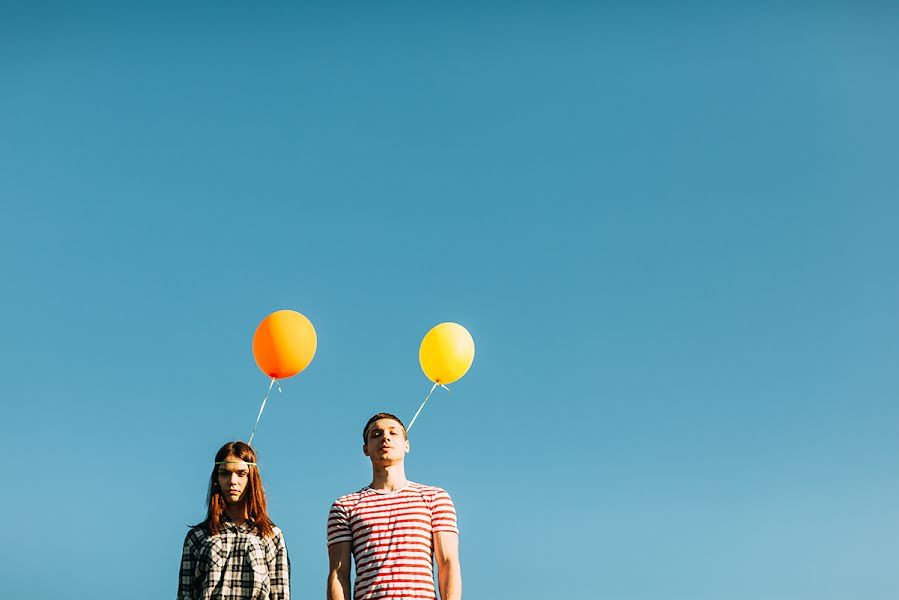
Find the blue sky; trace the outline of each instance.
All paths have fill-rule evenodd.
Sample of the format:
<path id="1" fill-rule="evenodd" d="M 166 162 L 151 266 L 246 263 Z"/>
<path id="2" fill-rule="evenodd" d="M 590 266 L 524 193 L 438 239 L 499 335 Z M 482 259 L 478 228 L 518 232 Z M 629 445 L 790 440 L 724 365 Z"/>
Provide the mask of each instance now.
<path id="1" fill-rule="evenodd" d="M 885 3 L 768 3 L 752 8 L 702 3 L 269 3 L 63 4 L 3 2 L 0 6 L 0 157 L 2 324 L 0 398 L 8 468 L 0 506 L 7 518 L 0 570 L 4 598 L 173 598 L 185 526 L 200 520 L 213 452 L 225 441 L 248 437 L 267 383 L 251 359 L 251 333 L 265 314 L 287 307 L 307 314 L 318 330 L 319 350 L 311 366 L 269 401 L 256 438 L 272 514 L 286 533 L 297 597 L 322 597 L 326 572 L 325 519 L 330 501 L 369 482 L 359 431 L 370 414 L 384 409 L 410 418 L 430 387 L 417 363 L 418 343 L 430 327 L 448 319 L 466 325 L 478 346 L 473 369 L 447 393 L 436 392 L 413 430 L 407 475 L 448 489 L 458 505 L 465 598 L 752 599 L 886 599 L 899 595 L 894 558 L 899 553 L 898 410 L 899 42 L 895 8 Z"/>

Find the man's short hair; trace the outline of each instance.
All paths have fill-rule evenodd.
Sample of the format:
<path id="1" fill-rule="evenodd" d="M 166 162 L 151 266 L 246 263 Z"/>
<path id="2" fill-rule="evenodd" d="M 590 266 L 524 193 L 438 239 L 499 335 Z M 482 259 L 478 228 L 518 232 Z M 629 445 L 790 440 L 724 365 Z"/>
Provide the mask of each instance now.
<path id="1" fill-rule="evenodd" d="M 382 412 L 383 413 L 378 413 L 371 417 L 366 424 L 363 430 L 363 442 L 367 444 L 367 435 L 370 428 L 376 421 L 383 419 L 390 419 L 395 421 L 399 424 L 403 431 L 404 439 L 407 439 L 407 434 L 405 426 L 401 420 L 396 416 L 390 413 Z"/>

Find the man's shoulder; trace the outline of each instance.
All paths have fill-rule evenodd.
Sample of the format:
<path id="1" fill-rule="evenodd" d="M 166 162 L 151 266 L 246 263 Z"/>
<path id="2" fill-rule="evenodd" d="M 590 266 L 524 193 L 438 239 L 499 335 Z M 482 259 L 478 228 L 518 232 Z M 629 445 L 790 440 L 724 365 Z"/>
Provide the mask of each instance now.
<path id="1" fill-rule="evenodd" d="M 347 509 L 354 507 L 367 498 L 376 500 L 374 501 L 388 500 L 410 494 L 419 496 L 430 501 L 440 498 L 449 498 L 448 492 L 441 487 L 425 484 L 410 481 L 408 485 L 398 495 L 390 495 L 380 494 L 368 486 L 358 490 L 339 497 L 332 503 L 332 509 L 336 507 L 341 507 Z"/>
<path id="2" fill-rule="evenodd" d="M 334 501 L 333 505 L 347 506 L 356 504 L 360 500 L 367 495 L 373 492 L 369 486 L 366 486 L 356 491 L 346 494 L 339 497 Z"/>
<path id="3" fill-rule="evenodd" d="M 448 492 L 444 489 L 440 487 L 431 485 L 412 482 L 410 482 L 409 487 L 410 490 L 430 497 L 435 497 L 441 495 L 449 496 Z"/>

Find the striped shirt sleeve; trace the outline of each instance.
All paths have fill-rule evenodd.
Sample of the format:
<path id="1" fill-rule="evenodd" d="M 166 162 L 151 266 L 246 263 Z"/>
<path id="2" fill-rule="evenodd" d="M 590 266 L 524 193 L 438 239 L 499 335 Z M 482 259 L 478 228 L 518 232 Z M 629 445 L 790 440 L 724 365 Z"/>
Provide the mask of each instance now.
<path id="1" fill-rule="evenodd" d="M 327 545 L 329 546 L 341 542 L 352 542 L 352 534 L 348 517 L 347 512 L 343 505 L 337 500 L 331 507 L 328 518 L 327 527 Z"/>
<path id="2" fill-rule="evenodd" d="M 431 503 L 431 523 L 433 532 L 446 532 L 459 533 L 457 525 L 457 520 L 454 505 L 448 493 L 438 487 Z"/>

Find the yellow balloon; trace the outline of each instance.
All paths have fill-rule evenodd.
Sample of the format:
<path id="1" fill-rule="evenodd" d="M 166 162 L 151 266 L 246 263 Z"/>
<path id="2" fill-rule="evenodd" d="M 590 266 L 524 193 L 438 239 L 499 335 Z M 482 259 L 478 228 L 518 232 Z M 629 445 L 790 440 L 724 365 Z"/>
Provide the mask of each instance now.
<path id="1" fill-rule="evenodd" d="M 425 374 L 431 381 L 441 384 L 449 384 L 461 378 L 469 369 L 473 361 L 475 351 L 473 338 L 464 327 L 456 323 L 446 322 L 436 326 L 427 333 L 422 341 L 419 354 L 421 367 Z"/>

